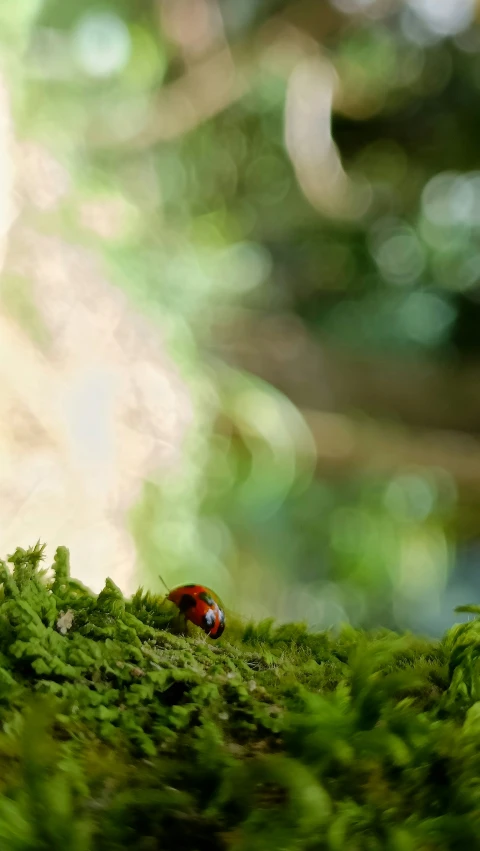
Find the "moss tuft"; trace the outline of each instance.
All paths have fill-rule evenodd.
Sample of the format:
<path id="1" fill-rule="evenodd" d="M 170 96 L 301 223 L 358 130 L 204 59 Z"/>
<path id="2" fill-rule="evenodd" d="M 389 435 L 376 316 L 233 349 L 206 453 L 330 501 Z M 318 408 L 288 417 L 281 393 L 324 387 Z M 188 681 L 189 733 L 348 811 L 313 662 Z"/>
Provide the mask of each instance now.
<path id="1" fill-rule="evenodd" d="M 179 633 L 175 607 L 165 599 L 140 590 L 128 601 L 110 579 L 98 596 L 70 577 L 68 549 L 58 548 L 50 575 L 40 567 L 44 549 L 38 545 L 28 550 L 19 549 L 0 565 L 0 847 L 9 851 L 138 849 L 171 851 L 271 851 L 349 851 L 431 851 L 461 848 L 466 841 L 477 848 L 480 830 L 480 620 L 453 627 L 440 642 L 382 631 L 367 634 L 347 627 L 338 635 L 311 632 L 297 624 L 275 627 L 272 622 L 233 627 L 215 644 L 193 627 L 189 636 Z"/>

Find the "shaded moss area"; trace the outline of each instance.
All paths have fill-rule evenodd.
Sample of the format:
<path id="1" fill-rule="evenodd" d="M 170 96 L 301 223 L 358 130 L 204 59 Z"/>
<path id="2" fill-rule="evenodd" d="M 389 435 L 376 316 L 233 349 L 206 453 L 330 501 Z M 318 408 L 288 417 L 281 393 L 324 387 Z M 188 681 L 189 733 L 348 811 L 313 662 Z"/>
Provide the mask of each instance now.
<path id="1" fill-rule="evenodd" d="M 19 549 L 0 565 L 0 848 L 15 851 L 114 849 L 213 851 L 277 851 L 455 849 L 480 847 L 480 624 L 477 619 L 451 629 L 440 643 L 383 631 L 367 634 L 347 628 L 338 635 L 308 632 L 302 625 L 230 625 L 223 638 L 214 644 L 198 629 L 182 636 L 173 605 L 141 590 L 128 602 L 110 579 L 98 597 L 70 577 L 68 550 L 58 548 L 52 571 L 41 571 L 42 548 L 27 550 Z"/>

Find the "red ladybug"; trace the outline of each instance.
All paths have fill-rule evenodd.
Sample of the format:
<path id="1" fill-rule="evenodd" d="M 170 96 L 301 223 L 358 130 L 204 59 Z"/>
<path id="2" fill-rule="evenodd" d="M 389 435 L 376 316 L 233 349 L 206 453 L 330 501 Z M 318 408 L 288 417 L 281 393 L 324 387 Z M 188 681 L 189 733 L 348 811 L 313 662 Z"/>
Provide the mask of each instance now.
<path id="1" fill-rule="evenodd" d="M 202 585 L 190 584 L 177 587 L 169 591 L 167 599 L 176 604 L 187 620 L 203 629 L 210 638 L 217 639 L 223 634 L 225 626 L 225 617 L 224 612 L 212 592 Z"/>

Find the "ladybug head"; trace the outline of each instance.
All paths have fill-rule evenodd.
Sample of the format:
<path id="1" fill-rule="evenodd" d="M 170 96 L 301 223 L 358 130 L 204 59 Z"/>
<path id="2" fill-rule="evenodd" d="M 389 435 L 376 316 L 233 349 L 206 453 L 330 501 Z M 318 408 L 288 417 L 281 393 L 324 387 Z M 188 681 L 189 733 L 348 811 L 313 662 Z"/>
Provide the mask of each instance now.
<path id="1" fill-rule="evenodd" d="M 203 617 L 202 627 L 207 634 L 210 634 L 211 630 L 214 629 L 216 621 L 216 614 L 214 608 L 209 608 L 206 612 Z"/>
<path id="2" fill-rule="evenodd" d="M 202 627 L 209 637 L 213 639 L 219 638 L 224 631 L 225 623 L 224 612 L 215 604 L 210 608 L 208 609 L 203 618 Z"/>
<path id="3" fill-rule="evenodd" d="M 220 637 L 223 633 L 225 628 L 225 618 L 224 613 L 222 609 L 218 608 L 218 617 L 215 625 L 213 629 L 209 634 L 211 639 L 216 639 Z"/>

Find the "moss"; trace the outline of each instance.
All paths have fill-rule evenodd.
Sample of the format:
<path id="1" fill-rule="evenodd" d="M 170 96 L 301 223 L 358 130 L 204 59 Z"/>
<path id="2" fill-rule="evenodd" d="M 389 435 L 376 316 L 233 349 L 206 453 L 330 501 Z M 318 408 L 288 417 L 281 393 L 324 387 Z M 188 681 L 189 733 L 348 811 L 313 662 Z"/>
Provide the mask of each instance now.
<path id="1" fill-rule="evenodd" d="M 51 574 L 41 569 L 43 548 L 19 549 L 0 566 L 0 848 L 15 851 L 114 849 L 214 851 L 277 851 L 454 849 L 480 843 L 480 620 L 452 628 L 440 643 L 383 631 L 366 634 L 347 627 L 338 635 L 310 632 L 299 624 L 277 627 L 270 622 L 244 627 L 232 621 L 220 642 L 212 643 L 198 629 L 181 635 L 175 608 L 163 598 L 140 590 L 128 601 L 110 579 L 98 597 L 70 577 L 68 550 L 58 548 Z"/>

